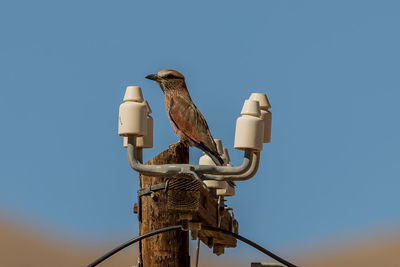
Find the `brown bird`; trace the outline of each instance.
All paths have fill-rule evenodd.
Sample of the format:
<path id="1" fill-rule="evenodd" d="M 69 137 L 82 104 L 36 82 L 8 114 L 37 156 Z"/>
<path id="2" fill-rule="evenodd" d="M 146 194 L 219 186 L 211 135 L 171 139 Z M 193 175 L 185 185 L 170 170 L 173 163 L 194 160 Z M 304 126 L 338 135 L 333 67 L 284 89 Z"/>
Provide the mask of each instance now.
<path id="1" fill-rule="evenodd" d="M 157 74 L 148 74 L 145 78 L 155 81 L 158 83 L 164 93 L 166 110 L 171 124 L 177 136 L 188 145 L 197 147 L 205 152 L 209 156 L 210 156 L 217 165 L 223 165 L 223 161 L 220 155 L 218 154 L 216 145 L 208 127 L 207 123 L 203 116 L 193 102 L 187 89 L 184 76 L 177 71 L 170 69 L 160 70 Z"/>

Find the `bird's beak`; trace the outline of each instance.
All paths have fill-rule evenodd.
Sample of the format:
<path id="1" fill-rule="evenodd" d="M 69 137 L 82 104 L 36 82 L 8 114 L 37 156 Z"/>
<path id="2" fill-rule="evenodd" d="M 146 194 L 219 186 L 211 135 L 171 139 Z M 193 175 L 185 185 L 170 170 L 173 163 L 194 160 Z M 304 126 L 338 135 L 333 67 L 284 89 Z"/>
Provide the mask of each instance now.
<path id="1" fill-rule="evenodd" d="M 147 79 L 151 79 L 149 80 L 157 81 L 159 78 L 160 77 L 156 74 L 150 74 L 144 77 Z"/>

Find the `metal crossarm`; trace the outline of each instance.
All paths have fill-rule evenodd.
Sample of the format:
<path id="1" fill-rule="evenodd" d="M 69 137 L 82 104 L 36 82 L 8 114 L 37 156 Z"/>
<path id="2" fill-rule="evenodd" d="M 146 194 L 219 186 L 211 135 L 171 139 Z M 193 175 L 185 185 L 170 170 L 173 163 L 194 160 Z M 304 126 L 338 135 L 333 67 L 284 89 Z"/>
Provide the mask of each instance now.
<path id="1" fill-rule="evenodd" d="M 134 137 L 128 137 L 128 146 L 127 150 L 129 163 L 132 169 L 142 174 L 150 176 L 172 176 L 180 174 L 193 175 L 193 171 L 197 176 L 208 180 L 233 181 L 247 180 L 254 176 L 258 168 L 260 153 L 247 149 L 245 149 L 243 162 L 241 165 L 236 167 L 232 166 L 220 166 L 204 165 L 182 164 L 173 164 L 151 165 L 145 165 L 140 162 L 137 157 L 136 138 Z"/>

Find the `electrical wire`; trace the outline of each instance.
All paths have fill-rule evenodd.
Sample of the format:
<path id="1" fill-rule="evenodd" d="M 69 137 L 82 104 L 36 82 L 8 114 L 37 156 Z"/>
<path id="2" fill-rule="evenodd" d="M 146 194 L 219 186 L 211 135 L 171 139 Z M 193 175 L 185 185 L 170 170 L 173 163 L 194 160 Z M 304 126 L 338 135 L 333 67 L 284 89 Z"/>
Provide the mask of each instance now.
<path id="1" fill-rule="evenodd" d="M 202 230 L 206 230 L 223 233 L 224 234 L 230 235 L 255 248 L 272 258 L 288 267 L 297 267 L 297 266 L 291 263 L 276 255 L 268 250 L 253 242 L 244 237 L 239 235 L 223 229 L 210 226 L 206 226 L 202 225 Z"/>
<path id="2" fill-rule="evenodd" d="M 93 267 L 97 265 L 110 257 L 125 248 L 141 240 L 152 236 L 157 234 L 174 230 L 182 229 L 182 225 L 178 225 L 172 226 L 156 230 L 134 238 L 121 245 L 102 256 L 92 263 L 86 267 Z M 209 226 L 202 225 L 202 230 L 206 230 L 210 231 L 219 232 L 225 234 L 230 235 L 239 240 L 257 249 L 272 258 L 288 267 L 299 267 L 291 263 L 276 255 L 268 250 L 253 242 L 242 236 L 220 228 Z"/>
<path id="3" fill-rule="evenodd" d="M 195 263 L 195 267 L 198 267 L 199 259 L 200 242 L 200 238 L 198 237 L 197 237 L 196 248 L 196 252 Z"/>
<path id="4" fill-rule="evenodd" d="M 169 231 L 181 229 L 183 227 L 180 225 L 175 225 L 177 226 L 173 226 L 167 227 L 150 232 L 140 236 L 134 238 L 119 246 L 107 253 L 90 264 L 86 267 L 93 267 L 99 264 L 113 255 L 117 253 L 123 249 L 141 240 L 154 235 Z"/>

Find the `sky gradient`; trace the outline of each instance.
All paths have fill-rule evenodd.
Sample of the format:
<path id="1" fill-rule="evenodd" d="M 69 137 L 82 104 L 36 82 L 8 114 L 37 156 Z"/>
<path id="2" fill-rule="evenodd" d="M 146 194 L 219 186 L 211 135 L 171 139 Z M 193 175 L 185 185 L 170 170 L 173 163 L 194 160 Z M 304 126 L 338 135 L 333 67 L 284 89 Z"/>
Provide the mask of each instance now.
<path id="1" fill-rule="evenodd" d="M 121 241 L 137 234 L 138 223 L 132 209 L 138 187 L 137 174 L 130 169 L 117 129 L 118 108 L 127 85 L 140 85 L 153 111 L 155 137 L 154 148 L 144 152 L 146 161 L 177 141 L 166 115 L 161 91 L 155 83 L 144 79 L 145 75 L 167 68 L 174 68 L 183 73 L 193 100 L 205 117 L 215 138 L 220 138 L 229 149 L 233 164 L 241 163 L 242 153 L 233 149 L 235 123 L 244 101 L 253 92 L 266 92 L 271 102 L 273 116 L 272 143 L 264 145 L 259 172 L 252 180 L 238 183 L 236 196 L 227 201 L 234 208 L 241 234 L 276 250 L 294 249 L 313 243 L 377 229 L 397 229 L 400 224 L 400 166 L 399 162 L 400 130 L 398 105 L 400 96 L 400 66 L 399 3 L 395 1 L 205 1 L 198 2 L 175 1 L 0 1 L 0 119 L 3 126 L 0 135 L 0 208 L 3 213 L 37 223 L 55 232 L 77 239 L 91 240 L 104 239 Z M 192 148 L 191 161 L 196 162 L 201 152 Z"/>

